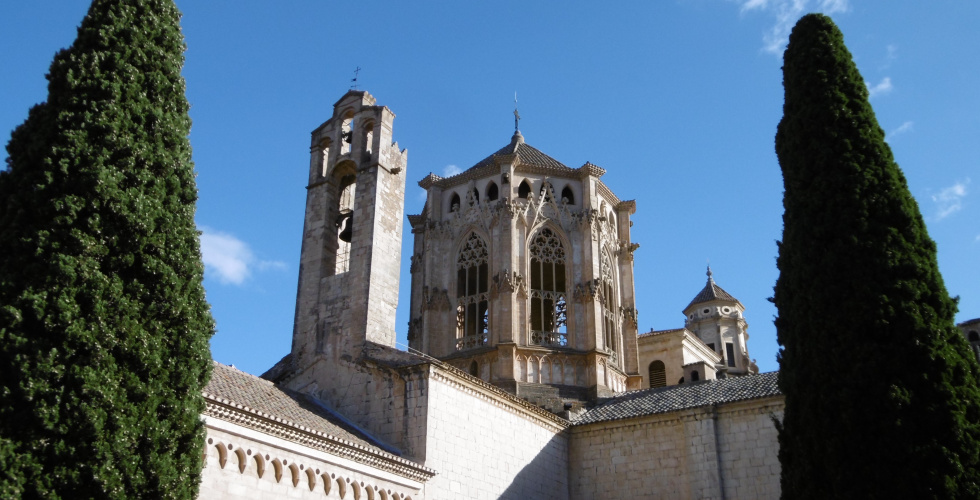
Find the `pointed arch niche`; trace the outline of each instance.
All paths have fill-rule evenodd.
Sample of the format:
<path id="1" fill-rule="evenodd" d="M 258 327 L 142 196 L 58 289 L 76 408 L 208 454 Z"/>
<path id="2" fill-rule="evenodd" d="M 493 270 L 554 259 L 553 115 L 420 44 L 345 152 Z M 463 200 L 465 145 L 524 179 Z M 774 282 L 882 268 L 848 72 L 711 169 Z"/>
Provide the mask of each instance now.
<path id="1" fill-rule="evenodd" d="M 545 227 L 536 233 L 529 245 L 529 265 L 530 285 L 529 296 L 530 332 L 529 345 L 568 346 L 567 325 L 567 274 L 565 249 L 559 236 L 550 227 Z"/>
<path id="2" fill-rule="evenodd" d="M 457 269 L 456 290 L 457 305 L 456 310 L 456 350 L 464 350 L 486 346 L 489 340 L 489 256 L 487 244 L 477 233 L 471 232 L 464 241 L 457 255 L 456 264 Z"/>

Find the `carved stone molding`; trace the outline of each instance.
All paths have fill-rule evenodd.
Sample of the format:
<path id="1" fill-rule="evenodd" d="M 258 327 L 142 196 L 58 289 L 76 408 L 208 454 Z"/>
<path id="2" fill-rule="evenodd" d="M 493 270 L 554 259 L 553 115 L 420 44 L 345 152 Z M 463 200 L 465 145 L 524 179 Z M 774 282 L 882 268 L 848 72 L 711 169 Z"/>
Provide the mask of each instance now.
<path id="1" fill-rule="evenodd" d="M 579 302 L 586 302 L 601 299 L 601 279 L 594 279 L 576 285 L 573 294 L 574 299 Z"/>
<path id="2" fill-rule="evenodd" d="M 633 252 L 641 246 L 637 243 L 625 242 L 620 242 L 619 246 L 618 255 L 620 258 L 629 261 L 633 261 Z"/>
<path id="3" fill-rule="evenodd" d="M 527 298 L 527 283 L 524 276 L 517 272 L 511 272 L 505 269 L 494 276 L 492 280 L 491 291 L 492 296 L 495 297 L 501 293 L 517 293 L 518 297 L 523 298 Z"/>
<path id="4" fill-rule="evenodd" d="M 635 308 L 631 307 L 621 307 L 620 309 L 624 320 L 629 325 L 634 328 L 636 328 L 638 323 L 638 312 Z"/>
<path id="5" fill-rule="evenodd" d="M 427 286 L 423 286 L 422 292 L 423 296 L 422 310 L 446 310 L 451 306 L 448 298 L 448 290 L 444 289 L 440 290 L 436 288 L 431 289 Z"/>
<path id="6" fill-rule="evenodd" d="M 408 323 L 408 327 L 407 340 L 410 342 L 414 340 L 421 334 L 423 325 L 423 318 L 420 316 L 410 320 Z"/>
<path id="7" fill-rule="evenodd" d="M 423 257 L 422 253 L 418 253 L 411 256 L 410 273 L 414 273 L 421 270 L 422 261 L 422 257 Z"/>

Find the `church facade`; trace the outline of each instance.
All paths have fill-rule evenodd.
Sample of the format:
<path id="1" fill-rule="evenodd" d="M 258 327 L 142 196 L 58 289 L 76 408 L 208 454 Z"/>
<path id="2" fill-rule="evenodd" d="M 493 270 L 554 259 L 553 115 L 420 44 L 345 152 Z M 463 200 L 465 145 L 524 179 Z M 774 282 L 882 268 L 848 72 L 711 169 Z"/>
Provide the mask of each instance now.
<path id="1" fill-rule="evenodd" d="M 710 269 L 706 287 L 686 306 L 684 328 L 638 334 L 630 221 L 637 203 L 620 199 L 600 180 L 605 171 L 591 162 L 573 169 L 526 143 L 516 126 L 509 143 L 460 174 L 445 179 L 430 174 L 418 183 L 428 194 L 423 212 L 407 216 L 414 240 L 412 256 L 400 256 L 408 154 L 393 141 L 393 113 L 364 91 L 349 91 L 335 104 L 333 115 L 313 132 L 292 351 L 260 378 L 217 363 L 205 393 L 208 440 L 200 498 L 271 498 L 436 499 L 463 498 L 779 498 L 779 469 L 775 424 L 784 408 L 775 373 L 759 374 L 749 357 L 744 306 L 714 282 Z M 411 268 L 409 351 L 396 350 L 394 322 L 401 262 Z"/>

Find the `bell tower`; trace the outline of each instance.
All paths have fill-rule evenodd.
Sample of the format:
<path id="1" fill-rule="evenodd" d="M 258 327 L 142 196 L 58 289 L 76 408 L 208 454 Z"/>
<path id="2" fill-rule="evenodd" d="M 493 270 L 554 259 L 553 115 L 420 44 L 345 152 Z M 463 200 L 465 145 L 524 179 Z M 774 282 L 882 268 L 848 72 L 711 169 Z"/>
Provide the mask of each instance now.
<path id="1" fill-rule="evenodd" d="M 298 372 L 308 369 L 317 359 L 358 354 L 365 341 L 395 347 L 395 314 L 398 298 L 400 255 L 407 155 L 392 139 L 392 125 L 395 115 L 386 107 L 376 105 L 376 99 L 365 91 L 351 90 L 335 103 L 332 117 L 312 132 L 309 175 L 292 345 L 292 369 Z"/>

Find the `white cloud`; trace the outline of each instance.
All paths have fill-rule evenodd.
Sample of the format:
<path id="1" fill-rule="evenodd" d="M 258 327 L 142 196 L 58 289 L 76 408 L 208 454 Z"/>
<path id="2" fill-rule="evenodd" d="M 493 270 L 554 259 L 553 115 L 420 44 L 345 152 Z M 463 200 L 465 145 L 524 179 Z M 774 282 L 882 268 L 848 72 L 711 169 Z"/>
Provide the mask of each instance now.
<path id="1" fill-rule="evenodd" d="M 891 63 L 897 59 L 897 46 L 893 44 L 886 45 L 886 53 L 885 60 L 880 69 L 886 69 L 891 66 Z"/>
<path id="2" fill-rule="evenodd" d="M 849 10 L 849 0 L 820 0 L 816 1 L 806 0 L 736 0 L 741 6 L 741 12 L 760 11 L 775 17 L 775 24 L 763 35 L 763 50 L 775 54 L 781 54 L 785 47 L 791 30 L 800 17 L 806 12 L 814 10 L 820 11 L 828 15 Z"/>
<path id="3" fill-rule="evenodd" d="M 895 136 L 903 134 L 912 131 L 914 123 L 913 121 L 906 121 L 901 125 L 887 134 L 886 137 L 886 141 L 889 140 Z"/>
<path id="4" fill-rule="evenodd" d="M 463 171 L 457 166 L 452 164 L 446 166 L 443 170 L 443 178 L 450 177 L 457 175 Z"/>
<path id="5" fill-rule="evenodd" d="M 257 259 L 247 244 L 230 234 L 218 231 L 204 226 L 198 228 L 202 231 L 201 238 L 201 246 L 202 258 L 207 272 L 213 272 L 221 284 L 228 284 L 241 285 L 249 278 L 254 270 L 263 271 L 273 269 L 286 269 L 285 263 L 278 261 L 268 261 Z"/>
<path id="6" fill-rule="evenodd" d="M 962 200 L 967 194 L 967 186 L 970 182 L 969 177 L 964 181 L 958 181 L 952 185 L 943 189 L 937 194 L 930 196 L 936 206 L 936 220 L 941 220 L 962 209 Z"/>
<path id="7" fill-rule="evenodd" d="M 879 95 L 884 95 L 889 93 L 894 88 L 889 77 L 884 77 L 879 83 L 873 86 L 868 86 L 869 94 L 869 98 L 873 98 Z"/>

